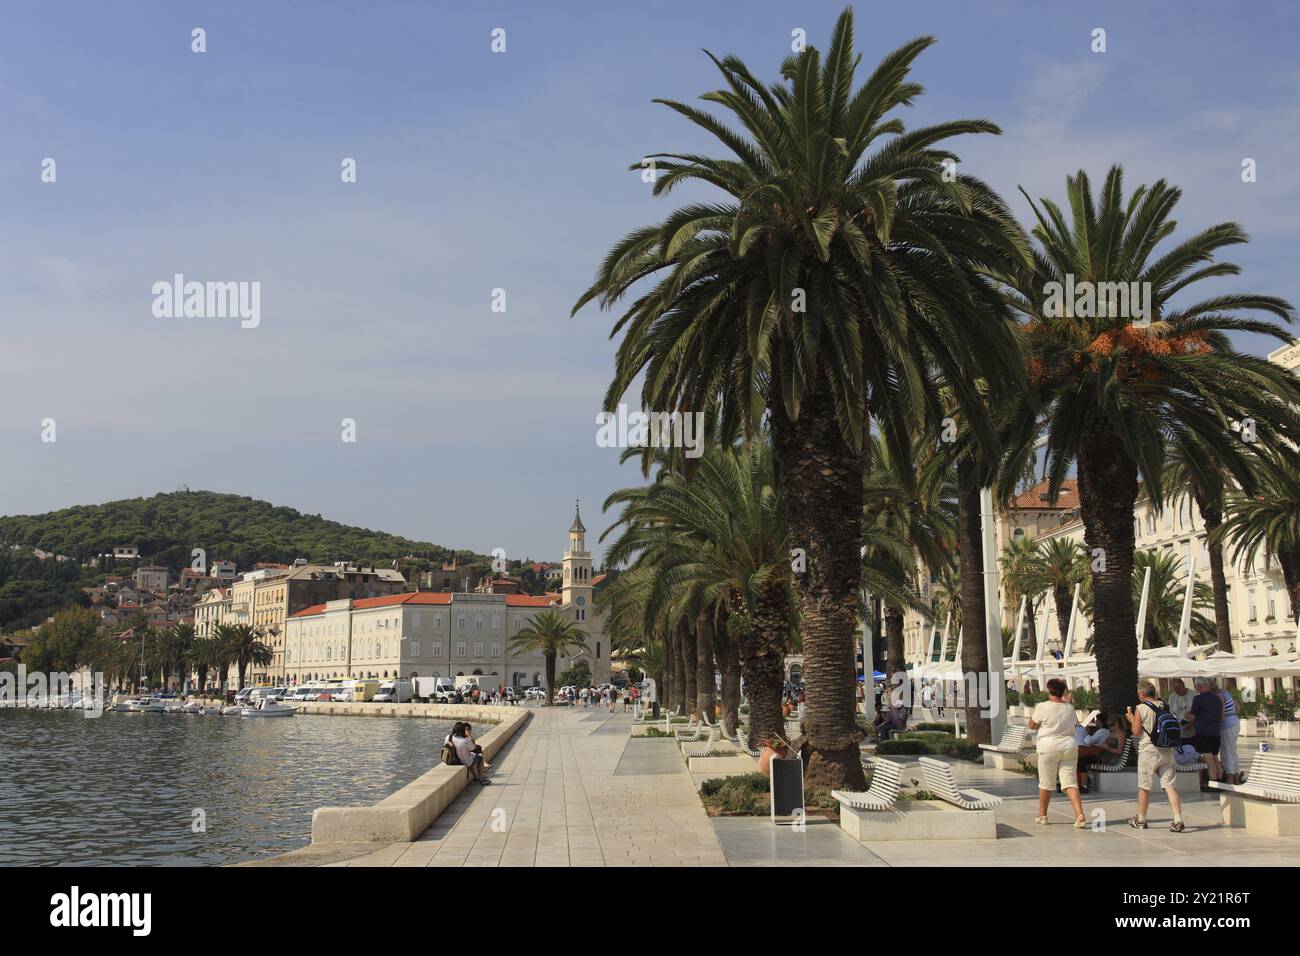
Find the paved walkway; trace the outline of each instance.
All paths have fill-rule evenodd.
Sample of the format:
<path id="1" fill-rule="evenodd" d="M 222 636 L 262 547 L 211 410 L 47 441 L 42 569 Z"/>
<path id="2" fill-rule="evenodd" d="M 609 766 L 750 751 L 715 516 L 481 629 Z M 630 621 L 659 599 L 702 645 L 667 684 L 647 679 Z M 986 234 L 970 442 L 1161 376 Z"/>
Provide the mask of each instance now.
<path id="1" fill-rule="evenodd" d="M 1161 795 L 1153 800 L 1150 830 L 1134 831 L 1124 822 L 1135 810 L 1134 797 L 1084 796 L 1086 813 L 1102 810 L 1105 830 L 1074 830 L 1068 804 L 1060 794 L 1052 800 L 1049 826 L 1035 825 L 1036 785 L 1032 777 L 953 760 L 958 783 L 1001 795 L 997 840 L 874 842 L 866 846 L 845 835 L 833 821 L 810 817 L 803 831 L 774 826 L 767 818 L 709 818 L 672 740 L 630 737 L 631 716 L 578 708 L 535 708 L 533 720 L 496 756 L 488 787 L 469 786 L 417 841 L 409 843 L 310 846 L 261 865 L 383 866 L 760 866 L 783 865 L 878 866 L 992 865 L 1037 867 L 1047 865 L 1292 865 L 1300 855 L 1300 837 L 1270 838 L 1220 826 L 1217 795 L 1195 793 L 1184 795 L 1186 833 L 1168 832 L 1169 808 Z M 914 764 L 904 771 L 904 786 L 922 775 Z"/>

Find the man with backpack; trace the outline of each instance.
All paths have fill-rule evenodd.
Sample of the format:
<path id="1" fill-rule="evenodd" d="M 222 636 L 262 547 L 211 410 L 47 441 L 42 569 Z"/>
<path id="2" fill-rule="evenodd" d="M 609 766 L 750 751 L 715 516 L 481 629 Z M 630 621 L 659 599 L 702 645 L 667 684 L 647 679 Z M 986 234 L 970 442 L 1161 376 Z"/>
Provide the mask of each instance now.
<path id="1" fill-rule="evenodd" d="M 1143 680 L 1138 683 L 1139 704 L 1136 709 L 1131 706 L 1126 710 L 1132 732 L 1138 739 L 1138 813 L 1127 822 L 1136 829 L 1147 829 L 1147 814 L 1151 793 L 1158 779 L 1171 805 L 1173 820 L 1169 830 L 1176 832 L 1184 832 L 1180 798 L 1176 786 L 1176 770 L 1174 748 L 1180 746 L 1181 726 L 1177 717 L 1167 710 L 1157 696 L 1155 686 L 1149 681 Z"/>

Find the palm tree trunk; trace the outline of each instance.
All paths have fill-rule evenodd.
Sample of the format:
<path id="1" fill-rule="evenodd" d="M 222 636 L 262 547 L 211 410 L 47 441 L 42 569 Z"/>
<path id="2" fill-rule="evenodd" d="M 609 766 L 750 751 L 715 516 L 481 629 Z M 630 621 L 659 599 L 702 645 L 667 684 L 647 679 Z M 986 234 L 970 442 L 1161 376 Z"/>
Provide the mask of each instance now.
<path id="1" fill-rule="evenodd" d="M 675 653 L 673 635 L 671 631 L 664 633 L 664 653 L 663 680 L 660 695 L 661 703 L 666 712 L 673 712 L 676 691 L 675 684 Z"/>
<path id="2" fill-rule="evenodd" d="M 965 456 L 957 463 L 958 540 L 960 583 L 962 610 L 962 669 L 965 675 L 987 674 L 989 667 L 984 594 L 980 496 L 981 487 L 974 462 Z M 971 683 L 967 679 L 965 708 L 968 738 L 971 744 L 992 743 L 990 719 L 981 715 L 982 707 L 977 695 L 973 695 Z"/>
<path id="3" fill-rule="evenodd" d="M 1278 554 L 1277 558 L 1282 569 L 1286 588 L 1288 593 L 1292 623 L 1300 621 L 1300 551 L 1296 552 L 1283 552 Z"/>
<path id="4" fill-rule="evenodd" d="M 883 649 L 881 639 L 883 635 L 883 600 L 877 596 L 872 596 L 872 632 L 873 640 L 872 645 L 873 661 L 871 662 L 873 671 L 877 660 L 883 660 Z"/>
<path id="5" fill-rule="evenodd" d="M 551 706 L 554 702 L 554 696 L 556 692 L 556 653 L 554 650 L 545 652 L 545 666 L 546 696 L 542 706 Z"/>
<path id="6" fill-rule="evenodd" d="M 700 612 L 697 618 L 696 637 L 697 659 L 696 675 L 697 711 L 708 716 L 711 721 L 714 717 L 716 706 L 716 693 L 714 649 L 714 631 L 711 609 L 706 608 Z"/>
<path id="7" fill-rule="evenodd" d="M 1101 709 L 1107 713 L 1122 713 L 1136 701 L 1137 669 L 1136 624 L 1132 590 L 1132 576 L 1134 561 L 1134 513 L 1138 490 L 1137 465 L 1124 453 L 1118 435 L 1104 418 L 1092 421 L 1080 443 L 1078 458 L 1078 486 L 1094 592 L 1094 649 L 1097 661 Z M 1104 561 L 1104 570 L 1095 570 L 1099 561 Z"/>
<path id="8" fill-rule="evenodd" d="M 698 719 L 697 678 L 697 642 L 695 633 L 689 621 L 684 618 L 678 625 L 684 670 L 683 701 L 685 708 L 693 719 Z"/>
<path id="9" fill-rule="evenodd" d="M 722 677 L 722 686 L 723 728 L 729 736 L 735 735 L 739 720 L 741 673 L 741 667 L 736 645 L 729 632 L 725 610 L 720 615 L 714 630 L 714 646 L 715 654 Z"/>
<path id="10" fill-rule="evenodd" d="M 1069 587 L 1063 584 L 1058 584 L 1054 589 L 1055 616 L 1058 628 L 1058 634 L 1063 649 L 1068 635 L 1069 616 L 1073 598 Z"/>
<path id="11" fill-rule="evenodd" d="M 684 642 L 680 627 L 673 627 L 671 632 L 673 643 L 673 658 L 674 666 L 673 675 L 674 693 L 672 706 L 674 714 L 683 712 L 688 705 L 685 661 Z"/>
<path id="12" fill-rule="evenodd" d="M 744 633 L 731 635 L 736 646 L 748 694 L 749 712 L 749 742 L 751 746 L 766 740 L 785 737 L 784 717 L 781 710 L 782 694 L 784 686 L 784 657 L 790 614 L 784 587 L 770 583 L 750 612 L 749 626 Z"/>
<path id="13" fill-rule="evenodd" d="M 884 626 L 886 653 L 886 672 L 890 687 L 895 686 L 894 682 L 900 680 L 899 675 L 905 672 L 904 632 L 904 614 L 903 609 L 890 606 L 885 609 Z"/>
<path id="14" fill-rule="evenodd" d="M 805 724 L 810 751 L 804 779 L 810 788 L 862 790 L 866 785 L 858 742 L 864 737 L 856 722 L 856 671 L 855 640 L 860 596 L 863 483 L 867 462 L 863 451 L 851 449 L 841 432 L 830 387 L 824 375 L 820 375 L 814 388 L 803 396 L 797 424 L 789 419 L 779 386 L 774 386 L 770 404 L 778 485 L 785 495 L 791 546 L 806 549 L 807 571 L 794 575 L 804 658 L 803 677 L 806 689 Z M 779 383 L 780 371 L 774 368 L 772 378 Z"/>
<path id="15" fill-rule="evenodd" d="M 1205 523 L 1207 546 L 1213 595 L 1217 648 L 1231 653 L 1232 647 L 1228 599 L 1222 546 L 1215 533 L 1222 524 L 1222 512 L 1218 506 L 1198 495 L 1196 501 Z"/>

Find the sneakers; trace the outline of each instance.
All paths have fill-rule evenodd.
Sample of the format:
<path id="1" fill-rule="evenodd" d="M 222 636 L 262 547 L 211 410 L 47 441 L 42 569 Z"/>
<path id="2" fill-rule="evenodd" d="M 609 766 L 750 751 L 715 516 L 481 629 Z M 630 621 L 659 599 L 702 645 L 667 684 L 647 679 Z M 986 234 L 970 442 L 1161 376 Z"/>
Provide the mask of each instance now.
<path id="1" fill-rule="evenodd" d="M 1045 815 L 1035 817 L 1035 823 L 1041 825 L 1046 825 L 1048 821 L 1048 817 Z"/>
<path id="2" fill-rule="evenodd" d="M 1185 831 L 1185 824 L 1181 821 L 1175 821 L 1170 825 L 1169 829 L 1173 832 L 1180 833 Z"/>
<path id="3" fill-rule="evenodd" d="M 1128 819 L 1128 824 L 1135 829 L 1144 829 L 1148 828 L 1148 822 L 1135 816 Z"/>
<path id="4" fill-rule="evenodd" d="M 1074 824 L 1074 828 L 1079 829 L 1087 828 L 1089 824 L 1086 818 L 1081 816 L 1077 818 Z"/>

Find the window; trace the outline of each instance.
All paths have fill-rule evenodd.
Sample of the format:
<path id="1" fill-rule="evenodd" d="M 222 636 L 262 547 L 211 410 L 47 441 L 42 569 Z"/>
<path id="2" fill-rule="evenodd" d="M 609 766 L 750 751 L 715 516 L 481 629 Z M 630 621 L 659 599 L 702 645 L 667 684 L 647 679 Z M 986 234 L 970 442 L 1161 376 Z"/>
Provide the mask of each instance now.
<path id="1" fill-rule="evenodd" d="M 442 615 L 440 612 L 434 614 L 433 619 L 433 625 L 435 629 L 441 629 L 442 625 Z"/>
<path id="2" fill-rule="evenodd" d="M 441 656 L 442 652 L 442 646 L 440 641 L 435 641 L 431 643 L 431 655 L 436 658 Z"/>
<path id="3" fill-rule="evenodd" d="M 498 641 L 493 641 L 490 646 L 490 656 L 494 657 L 499 657 L 501 654 L 501 643 Z"/>
<path id="4" fill-rule="evenodd" d="M 524 622 L 522 618 L 516 618 L 514 625 L 514 629 L 516 633 L 521 630 Z"/>
<path id="5" fill-rule="evenodd" d="M 502 626 L 501 621 L 501 616 L 500 612 L 494 612 L 491 617 L 491 629 L 495 631 L 500 631 Z"/>
<path id="6" fill-rule="evenodd" d="M 475 617 L 475 630 L 480 631 L 483 629 L 484 623 L 484 616 L 481 614 L 477 614 Z"/>
<path id="7" fill-rule="evenodd" d="M 412 625 L 413 629 L 419 629 L 420 625 L 420 617 L 418 612 L 413 612 L 412 617 Z"/>
<path id="8" fill-rule="evenodd" d="M 463 641 L 457 643 L 456 648 L 457 656 L 463 658 L 466 654 L 466 643 Z"/>
<path id="9" fill-rule="evenodd" d="M 1153 534 L 1155 531 L 1155 520 L 1154 513 L 1149 511 L 1146 516 L 1146 530 L 1147 534 Z"/>
<path id="10" fill-rule="evenodd" d="M 1257 619 L 1257 604 L 1255 591 L 1253 588 L 1248 591 L 1249 599 L 1249 612 L 1248 621 L 1253 624 Z"/>
<path id="11" fill-rule="evenodd" d="M 596 658 L 599 658 L 601 653 L 601 642 L 597 641 L 596 646 L 596 655 L 595 653 Z"/>
<path id="12" fill-rule="evenodd" d="M 482 641 L 476 641 L 474 644 L 474 656 L 480 659 L 483 655 L 483 651 L 484 645 Z"/>
<path id="13" fill-rule="evenodd" d="M 536 658 L 542 657 L 542 648 L 535 648 L 532 655 Z"/>
<path id="14" fill-rule="evenodd" d="M 412 657 L 420 657 L 420 643 L 418 640 L 410 641 L 410 653 Z"/>
<path id="15" fill-rule="evenodd" d="M 466 619 L 464 614 L 458 614 L 458 629 L 462 631 L 465 629 L 465 621 Z"/>

